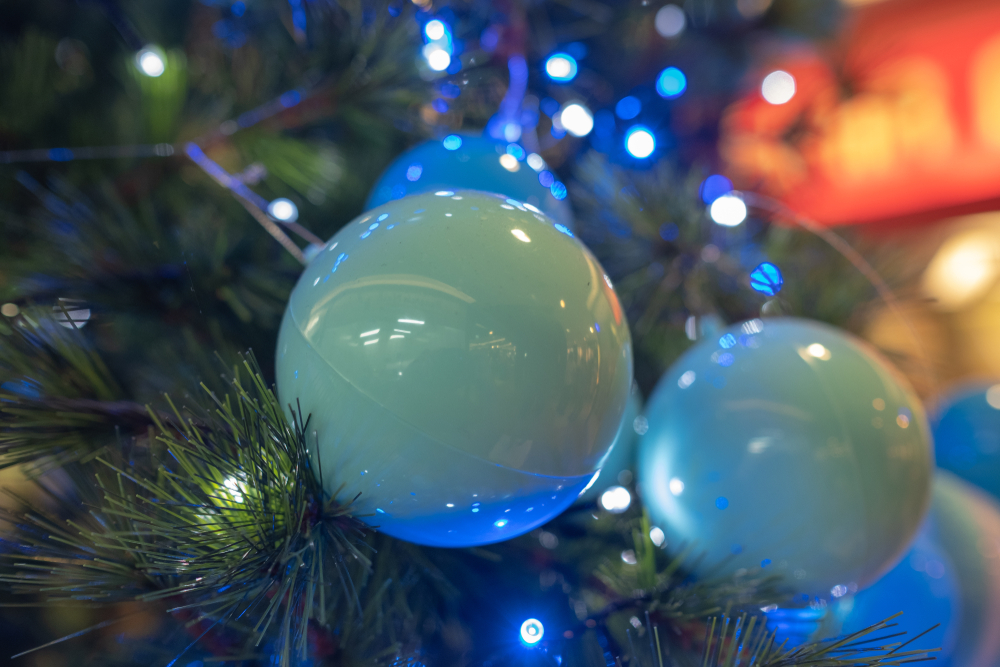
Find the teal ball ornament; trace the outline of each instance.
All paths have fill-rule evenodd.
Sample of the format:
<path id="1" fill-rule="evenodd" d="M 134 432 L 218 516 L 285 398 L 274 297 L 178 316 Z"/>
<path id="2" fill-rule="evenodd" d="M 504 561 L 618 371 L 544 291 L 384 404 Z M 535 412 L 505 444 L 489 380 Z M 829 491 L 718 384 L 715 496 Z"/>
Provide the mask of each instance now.
<path id="1" fill-rule="evenodd" d="M 446 190 L 467 189 L 502 194 L 536 208 L 569 229 L 574 229 L 565 186 L 559 182 L 539 155 L 528 153 L 517 143 L 498 143 L 489 138 L 463 135 L 450 135 L 442 140 L 432 140 L 415 146 L 398 157 L 381 176 L 373 188 L 366 203 L 367 210 L 408 195 Z"/>
<path id="2" fill-rule="evenodd" d="M 632 353 L 628 325 L 608 277 L 586 248 L 550 218 L 513 199 L 479 192 L 449 190 L 412 196 L 376 207 L 345 226 L 306 268 L 293 291 L 280 330 L 276 359 L 279 400 L 306 415 L 325 489 L 343 503 L 353 500 L 352 512 L 391 536 L 426 545 L 460 548 L 505 540 L 540 526 L 570 505 L 593 478 L 618 431 L 632 382 Z"/>
<path id="3" fill-rule="evenodd" d="M 668 544 L 688 544 L 704 556 L 695 567 L 700 574 L 734 573 L 739 570 L 774 572 L 804 601 L 835 597 L 834 591 L 862 589 L 891 567 L 907 548 L 926 512 L 929 501 L 932 458 L 929 432 L 923 408 L 907 381 L 867 344 L 840 330 L 815 322 L 790 317 L 747 321 L 691 348 L 665 374 L 645 407 L 648 429 L 639 447 L 639 491 L 654 523 L 664 531 Z"/>

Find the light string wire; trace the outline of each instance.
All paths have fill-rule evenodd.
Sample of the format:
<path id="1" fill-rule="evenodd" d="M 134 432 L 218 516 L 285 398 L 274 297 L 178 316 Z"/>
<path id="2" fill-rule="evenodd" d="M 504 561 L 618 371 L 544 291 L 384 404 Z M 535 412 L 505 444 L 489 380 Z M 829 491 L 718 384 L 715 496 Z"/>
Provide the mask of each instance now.
<path id="1" fill-rule="evenodd" d="M 287 251 L 303 265 L 309 264 L 306 255 L 267 212 L 269 202 L 249 188 L 240 178 L 229 173 L 206 155 L 199 144 L 209 144 L 224 140 L 239 131 L 258 124 L 296 106 L 309 96 L 304 90 L 293 89 L 257 107 L 221 123 L 215 130 L 184 145 L 183 152 L 197 166 L 217 183 L 231 192 L 257 222 Z M 102 146 L 71 148 L 61 147 L 56 148 L 0 151 L 0 165 L 27 162 L 67 162 L 75 160 L 127 158 L 168 157 L 177 154 L 177 146 L 168 143 L 118 146 Z M 321 249 L 326 242 L 295 221 L 281 223 L 317 249 Z"/>

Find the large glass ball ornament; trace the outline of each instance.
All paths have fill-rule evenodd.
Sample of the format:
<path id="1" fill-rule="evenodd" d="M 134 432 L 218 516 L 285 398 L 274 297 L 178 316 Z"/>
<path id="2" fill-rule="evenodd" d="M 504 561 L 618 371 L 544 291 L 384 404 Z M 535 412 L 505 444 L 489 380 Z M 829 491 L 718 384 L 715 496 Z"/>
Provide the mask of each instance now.
<path id="1" fill-rule="evenodd" d="M 570 505 L 593 478 L 621 423 L 632 380 L 632 352 L 627 322 L 607 275 L 586 248 L 548 218 L 516 200 L 477 192 L 449 190 L 409 197 L 380 206 L 349 223 L 306 268 L 293 292 L 281 326 L 276 357 L 277 385 L 280 401 L 307 416 L 326 490 L 345 504 L 355 498 L 352 512 L 390 535 L 421 544 L 458 547 L 502 541 L 541 525 Z"/>
<path id="2" fill-rule="evenodd" d="M 930 493 L 931 457 L 929 433 L 922 407 L 906 380 L 865 343 L 831 326 L 791 317 L 748 321 L 700 343 L 681 356 L 661 380 L 644 410 L 649 429 L 639 445 L 639 490 L 654 522 L 664 531 L 669 545 L 688 544 L 704 556 L 696 566 L 699 573 L 726 574 L 741 570 L 775 572 L 805 600 L 828 599 L 837 591 L 863 588 L 892 566 L 909 544 L 926 511 Z"/>
<path id="3" fill-rule="evenodd" d="M 477 190 L 504 195 L 538 208 L 561 224 L 572 230 L 573 224 L 565 186 L 559 182 L 539 155 L 527 153 L 520 145 L 513 143 L 498 143 L 489 138 L 463 135 L 450 135 L 442 140 L 433 140 L 415 146 L 398 157 L 381 176 L 373 188 L 366 203 L 367 210 L 411 194 L 460 189 Z"/>
<path id="4" fill-rule="evenodd" d="M 950 471 L 987 491 L 995 497 L 1000 498 L 1000 385 L 974 385 L 954 393 L 943 400 L 931 420 L 934 437 L 936 459 L 939 467 Z"/>
<path id="5" fill-rule="evenodd" d="M 593 485 L 578 497 L 578 502 L 584 503 L 597 501 L 601 495 L 610 487 L 631 484 L 634 480 L 636 449 L 639 432 L 645 432 L 645 418 L 641 416 L 642 398 L 637 385 L 633 383 L 628 402 L 612 448 L 602 463 L 600 473 Z"/>
<path id="6" fill-rule="evenodd" d="M 940 647 L 935 660 L 947 665 L 995 665 L 1000 663 L 1000 586 L 1000 508 L 995 499 L 948 473 L 940 471 L 935 475 L 931 508 L 927 520 L 909 552 L 896 567 L 869 588 L 852 597 L 846 597 L 832 608 L 842 624 L 841 633 L 858 631 L 900 611 L 905 614 L 896 621 L 906 629 L 910 637 L 941 623 L 921 640 L 920 647 Z"/>

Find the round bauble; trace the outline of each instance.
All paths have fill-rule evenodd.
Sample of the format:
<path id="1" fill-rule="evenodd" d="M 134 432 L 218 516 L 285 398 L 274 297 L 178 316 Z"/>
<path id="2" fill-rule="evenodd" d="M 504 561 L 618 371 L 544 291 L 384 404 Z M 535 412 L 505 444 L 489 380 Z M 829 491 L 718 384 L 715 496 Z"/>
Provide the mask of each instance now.
<path id="1" fill-rule="evenodd" d="M 383 173 L 373 188 L 366 203 L 367 210 L 411 194 L 463 189 L 476 190 L 504 195 L 538 208 L 569 229 L 573 228 L 570 206 L 565 200 L 566 190 L 537 154 L 529 154 L 518 144 L 498 143 L 489 138 L 463 135 L 451 135 L 443 140 L 434 140 L 417 145 L 401 155 Z"/>
<path id="2" fill-rule="evenodd" d="M 276 361 L 277 385 L 280 401 L 310 416 L 308 432 L 315 439 L 325 488 L 343 503 L 356 497 L 352 511 L 390 535 L 430 546 L 468 546 L 500 541 L 531 530 L 565 509 L 589 483 L 615 438 L 632 384 L 631 342 L 621 306 L 602 268 L 584 246 L 545 216 L 512 199 L 470 191 L 440 191 L 386 203 L 351 222 L 329 241 L 326 249 L 309 264 L 294 289 L 280 330 Z"/>
<path id="3" fill-rule="evenodd" d="M 939 467 L 950 471 L 1000 498 L 1000 385 L 975 385 L 956 392 L 942 401 L 932 420 L 936 459 Z"/>
<path id="4" fill-rule="evenodd" d="M 644 430 L 645 422 L 641 415 L 642 399 L 637 385 L 633 383 L 628 402 L 612 448 L 603 462 L 599 476 L 591 487 L 581 494 L 577 502 L 582 503 L 597 501 L 608 487 L 631 484 L 634 478 L 636 447 L 638 436 L 637 430 Z"/>
<path id="5" fill-rule="evenodd" d="M 700 573 L 732 573 L 744 568 L 783 575 L 785 583 L 803 597 L 830 598 L 831 591 L 864 587 L 892 566 L 908 545 L 924 515 L 929 501 L 931 464 L 930 440 L 923 409 L 906 380 L 864 342 L 830 326 L 796 318 L 750 320 L 688 350 L 664 376 L 644 409 L 649 429 L 639 445 L 639 490 L 654 522 L 664 530 L 669 544 L 687 543 L 704 556 L 696 567 Z"/>
<path id="6" fill-rule="evenodd" d="M 898 612 L 905 612 L 897 621 L 912 636 L 940 623 L 940 627 L 930 632 L 921 641 L 921 646 L 941 648 L 936 659 L 946 664 L 988 667 L 1000 663 L 1000 557 L 1000 508 L 994 499 L 946 472 L 939 471 L 935 476 L 931 509 L 926 522 L 906 557 L 892 570 L 868 589 L 837 603 L 832 610 L 841 622 L 843 633 L 855 632 Z"/>

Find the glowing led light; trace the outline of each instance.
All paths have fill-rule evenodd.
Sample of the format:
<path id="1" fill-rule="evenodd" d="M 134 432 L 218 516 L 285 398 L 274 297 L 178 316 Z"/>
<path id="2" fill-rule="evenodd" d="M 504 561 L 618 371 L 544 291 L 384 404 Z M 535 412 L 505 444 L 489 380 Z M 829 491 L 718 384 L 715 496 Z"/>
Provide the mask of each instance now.
<path id="1" fill-rule="evenodd" d="M 615 112 L 618 117 L 624 120 L 630 120 L 634 118 L 641 112 L 642 106 L 641 101 L 637 98 L 633 96 L 626 96 L 617 103 L 615 108 Z"/>
<path id="2" fill-rule="evenodd" d="M 280 198 L 270 202 L 267 208 L 268 214 L 273 218 L 281 222 L 294 222 L 298 217 L 298 211 L 296 205 L 288 199 Z"/>
<path id="3" fill-rule="evenodd" d="M 653 153 L 656 143 L 654 135 L 646 128 L 642 126 L 635 126 L 630 129 L 626 135 L 625 142 L 626 149 L 629 154 L 636 158 L 643 159 L 648 157 Z"/>
<path id="4" fill-rule="evenodd" d="M 673 98 L 679 96 L 685 91 L 687 84 L 687 80 L 685 75 L 682 71 L 675 67 L 666 67 L 659 75 L 657 79 L 656 88 L 659 95 L 666 98 Z"/>
<path id="5" fill-rule="evenodd" d="M 539 155 L 535 153 L 532 153 L 527 156 L 526 160 L 528 165 L 537 172 L 543 169 L 545 165 L 544 159 Z"/>
<path id="6" fill-rule="evenodd" d="M 682 494 L 685 488 L 685 484 L 680 478 L 675 477 L 669 480 L 668 486 L 669 490 L 674 496 L 678 496 Z"/>
<path id="7" fill-rule="evenodd" d="M 443 147 L 447 150 L 452 151 L 459 149 L 463 143 L 462 137 L 458 135 L 453 134 L 446 136 L 442 142 Z"/>
<path id="8" fill-rule="evenodd" d="M 717 198 L 711 205 L 709 210 L 710 216 L 714 222 L 722 226 L 733 227 L 737 226 L 743 222 L 747 216 L 747 208 L 741 196 L 737 194 L 729 194 Z"/>
<path id="9" fill-rule="evenodd" d="M 593 129 L 593 117 L 589 109 L 581 104 L 577 103 L 571 103 L 562 109 L 559 116 L 560 121 L 566 131 L 572 135 L 578 137 L 583 137 L 590 133 Z"/>
<path id="10" fill-rule="evenodd" d="M 565 53 L 556 53 L 549 57 L 545 64 L 545 70 L 549 77 L 555 81 L 560 82 L 568 82 L 575 78 L 578 71 L 577 60 L 570 55 Z"/>
<path id="11" fill-rule="evenodd" d="M 424 27 L 424 32 L 427 38 L 433 41 L 442 39 L 446 33 L 446 29 L 445 24 L 441 21 L 436 19 L 428 22 Z"/>
<path id="12" fill-rule="evenodd" d="M 686 18 L 682 9 L 676 5 L 668 4 L 657 11 L 654 21 L 655 29 L 661 36 L 669 38 L 676 37 L 684 30 L 686 23 Z"/>
<path id="13" fill-rule="evenodd" d="M 526 243 L 530 243 L 531 240 L 525 232 L 519 229 L 511 230 L 512 235 L 519 240 Z"/>
<path id="14" fill-rule="evenodd" d="M 435 71 L 443 71 L 448 68 L 451 63 L 451 55 L 443 47 L 436 43 L 432 42 L 424 46 L 422 53 L 429 67 Z"/>
<path id="15" fill-rule="evenodd" d="M 767 75 L 763 80 L 761 86 L 761 93 L 765 100 L 770 103 L 776 105 L 784 104 L 791 100 L 796 91 L 796 86 L 794 77 L 790 74 L 782 70 L 777 70 Z"/>
<path id="16" fill-rule="evenodd" d="M 600 505 L 607 511 L 616 514 L 622 513 L 628 509 L 631 503 L 631 496 L 629 492 L 625 487 L 619 486 L 613 486 L 604 491 L 600 498 Z"/>
<path id="17" fill-rule="evenodd" d="M 516 158 L 509 154 L 504 154 L 499 157 L 499 162 L 504 168 L 513 173 L 518 171 L 520 167 L 520 164 Z"/>
<path id="18" fill-rule="evenodd" d="M 140 50 L 135 57 L 136 62 L 138 69 L 147 76 L 155 78 L 161 76 L 165 70 L 165 63 L 163 51 L 155 46 L 147 46 Z"/>
<path id="19" fill-rule="evenodd" d="M 701 197 L 705 204 L 710 204 L 715 201 L 718 197 L 728 194 L 733 190 L 733 184 L 729 179 L 721 175 L 715 174 L 707 177 L 700 186 L 699 191 Z"/>
<path id="20" fill-rule="evenodd" d="M 544 635 L 544 628 L 542 623 L 536 619 L 530 618 L 523 622 L 520 629 L 520 636 L 523 643 L 528 646 L 533 646 L 538 644 L 542 639 Z"/>
<path id="21" fill-rule="evenodd" d="M 806 349 L 807 354 L 817 359 L 823 360 L 827 360 L 831 358 L 831 352 L 820 343 L 814 343 L 809 345 Z"/>
<path id="22" fill-rule="evenodd" d="M 654 545 L 658 547 L 662 545 L 665 539 L 665 535 L 663 531 L 658 527 L 653 526 L 650 530 L 649 536 Z"/>

